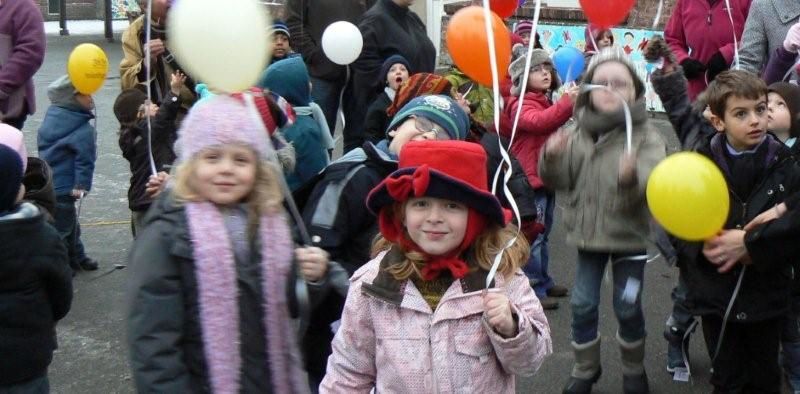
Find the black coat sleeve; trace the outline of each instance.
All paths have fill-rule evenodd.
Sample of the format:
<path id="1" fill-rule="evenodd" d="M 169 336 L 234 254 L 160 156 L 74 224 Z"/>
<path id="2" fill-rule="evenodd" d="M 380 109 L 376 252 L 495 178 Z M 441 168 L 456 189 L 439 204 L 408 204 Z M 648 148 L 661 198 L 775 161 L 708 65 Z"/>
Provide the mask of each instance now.
<path id="1" fill-rule="evenodd" d="M 145 228 L 135 241 L 129 258 L 130 262 L 127 321 L 129 351 L 132 370 L 137 393 L 180 393 L 189 392 L 190 381 L 181 344 L 184 328 L 184 303 L 182 279 L 177 262 L 172 258 L 169 226 L 164 221 L 156 220 Z"/>
<path id="2" fill-rule="evenodd" d="M 368 109 L 363 126 L 366 140 L 373 143 L 377 143 L 386 138 L 386 127 L 388 126 L 389 120 L 386 111 L 391 102 L 387 105 L 388 98 L 385 94 L 381 94 L 378 99 L 373 102 Z"/>
<path id="3" fill-rule="evenodd" d="M 59 320 L 65 317 L 70 310 L 73 297 L 72 275 L 72 271 L 70 267 L 66 248 L 55 229 L 46 224 L 44 231 L 52 241 L 47 249 L 51 251 L 41 263 L 41 273 L 45 283 L 54 319 Z"/>
<path id="4" fill-rule="evenodd" d="M 665 75 L 661 69 L 654 72 L 651 79 L 654 89 L 661 100 L 670 121 L 683 148 L 693 150 L 703 141 L 715 133 L 713 126 L 703 117 L 701 112 L 694 110 L 688 96 L 688 82 L 683 73 L 681 68 L 677 67 L 673 72 Z"/>

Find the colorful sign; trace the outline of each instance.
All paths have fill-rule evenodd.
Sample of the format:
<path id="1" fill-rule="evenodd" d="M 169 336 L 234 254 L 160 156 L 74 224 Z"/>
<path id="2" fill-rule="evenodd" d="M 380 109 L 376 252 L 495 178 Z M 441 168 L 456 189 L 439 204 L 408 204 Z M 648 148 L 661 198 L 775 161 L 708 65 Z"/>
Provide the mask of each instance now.
<path id="1" fill-rule="evenodd" d="M 139 14 L 141 11 L 138 4 L 137 0 L 113 0 L 111 4 L 112 12 L 112 19 L 128 19 L 128 12 Z"/>

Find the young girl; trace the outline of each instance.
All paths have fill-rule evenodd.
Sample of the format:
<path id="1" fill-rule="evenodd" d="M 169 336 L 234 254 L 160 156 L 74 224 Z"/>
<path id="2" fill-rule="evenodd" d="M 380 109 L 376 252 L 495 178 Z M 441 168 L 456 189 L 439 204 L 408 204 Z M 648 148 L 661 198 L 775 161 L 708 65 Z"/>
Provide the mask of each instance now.
<path id="1" fill-rule="evenodd" d="M 584 56 L 587 63 L 590 61 L 591 57 L 603 49 L 614 45 L 614 41 L 613 32 L 609 29 L 604 29 L 592 24 L 588 24 L 585 30 L 585 43 Z"/>
<path id="2" fill-rule="evenodd" d="M 381 92 L 373 103 L 369 106 L 364 123 L 364 130 L 367 141 L 377 143 L 385 138 L 385 130 L 391 120 L 387 114 L 387 108 L 391 106 L 400 87 L 404 83 L 409 80 L 410 72 L 410 67 L 408 62 L 402 55 L 391 55 L 383 63 L 379 74 L 381 79 L 379 86 Z"/>
<path id="3" fill-rule="evenodd" d="M 266 132 L 257 115 L 248 110 L 242 100 L 226 96 L 215 96 L 202 105 L 194 107 L 183 121 L 176 144 L 179 162 L 174 178 L 174 187 L 163 194 L 151 207 L 144 229 L 136 239 L 131 253 L 128 322 L 128 335 L 134 380 L 139 392 L 203 392 L 226 393 L 249 392 L 307 392 L 308 388 L 303 373 L 291 318 L 301 306 L 295 293 L 296 274 L 293 258 L 297 260 L 297 268 L 307 281 L 312 305 L 318 293 L 322 294 L 327 262 L 326 254 L 318 248 L 295 248 L 291 240 L 291 230 L 282 207 L 282 195 L 278 183 L 281 172 L 265 160 L 269 151 Z"/>
<path id="4" fill-rule="evenodd" d="M 340 327 L 335 337 L 326 375 L 320 388 L 321 393 L 368 393 L 373 389 L 377 392 L 430 393 L 442 392 L 515 393 L 515 375 L 533 375 L 552 348 L 547 320 L 524 275 L 519 269 L 527 257 L 527 244 L 519 240 L 503 253 L 499 269 L 490 289 L 486 291 L 486 279 L 495 256 L 513 236 L 513 231 L 505 227 L 505 214 L 496 198 L 487 190 L 486 155 L 478 144 L 459 141 L 422 141 L 408 143 L 400 153 L 399 168 L 370 193 L 366 203 L 372 212 L 378 212 L 381 237 L 376 243 L 378 255 L 353 275 Z"/>
<path id="5" fill-rule="evenodd" d="M 553 91 L 559 88 L 560 83 L 552 62 L 545 50 L 538 49 L 532 51 L 530 69 L 525 70 L 526 55 L 522 55 L 509 66 L 512 86 L 501 117 L 500 133 L 503 137 L 510 138 L 519 100 L 523 101 L 517 132 L 511 151 L 519 158 L 531 185 L 535 191 L 534 195 L 539 221 L 544 227 L 544 232 L 533 241 L 530 260 L 524 268 L 531 284 L 545 309 L 556 309 L 559 303 L 552 297 L 565 297 L 568 292 L 567 288 L 555 284 L 548 272 L 548 239 L 553 223 L 553 213 L 555 205 L 555 197 L 552 191 L 545 188 L 537 172 L 537 164 L 540 151 L 549 136 L 554 133 L 569 120 L 573 112 L 573 104 L 579 88 L 574 86 L 567 89 L 557 103 L 552 103 L 550 96 Z M 522 79 L 527 70 L 528 75 L 526 94 L 522 95 Z"/>
<path id="6" fill-rule="evenodd" d="M 539 172 L 544 184 L 565 195 L 564 211 L 568 242 L 579 247 L 576 275 L 571 301 L 573 347 L 576 360 L 564 393 L 588 393 L 600 376 L 600 338 L 598 334 L 598 306 L 603 273 L 607 264 L 611 260 L 614 285 L 613 303 L 619 326 L 616 338 L 619 344 L 622 358 L 623 388 L 624 393 L 645 393 L 649 389 L 643 364 L 645 327 L 641 304 L 642 283 L 647 253 L 646 239 L 649 231 L 649 217 L 645 197 L 645 188 L 650 171 L 665 155 L 665 143 L 655 129 L 648 124 L 644 98 L 644 84 L 637 76 L 633 66 L 619 49 L 609 48 L 594 56 L 587 71 L 584 82 L 607 87 L 581 93 L 576 101 L 577 126 L 568 132 L 560 132 L 549 139 L 539 162 Z M 627 101 L 633 121 L 632 152 L 627 152 L 625 117 L 619 95 Z"/>

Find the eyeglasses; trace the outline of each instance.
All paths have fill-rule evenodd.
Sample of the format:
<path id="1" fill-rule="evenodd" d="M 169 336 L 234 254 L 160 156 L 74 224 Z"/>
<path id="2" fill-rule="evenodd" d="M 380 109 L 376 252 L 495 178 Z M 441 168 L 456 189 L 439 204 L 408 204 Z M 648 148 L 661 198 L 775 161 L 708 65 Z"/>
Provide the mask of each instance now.
<path id="1" fill-rule="evenodd" d="M 421 116 L 413 115 L 411 117 L 414 121 L 415 128 L 422 134 L 429 133 L 433 133 L 436 140 L 449 140 L 450 138 L 447 132 L 438 125 L 429 119 Z"/>
<path id="2" fill-rule="evenodd" d="M 629 81 L 619 80 L 611 80 L 609 81 L 593 81 L 592 84 L 597 85 L 605 86 L 617 91 L 627 89 L 630 85 Z"/>

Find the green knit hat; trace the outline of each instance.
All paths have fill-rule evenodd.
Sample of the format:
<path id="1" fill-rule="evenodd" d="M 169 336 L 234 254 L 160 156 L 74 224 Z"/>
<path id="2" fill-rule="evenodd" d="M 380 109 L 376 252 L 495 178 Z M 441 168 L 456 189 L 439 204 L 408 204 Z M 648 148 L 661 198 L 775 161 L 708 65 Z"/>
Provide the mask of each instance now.
<path id="1" fill-rule="evenodd" d="M 469 119 L 467 115 L 459 105 L 452 98 L 442 95 L 427 95 L 415 98 L 403 107 L 398 112 L 394 117 L 387 128 L 387 133 L 393 130 L 412 115 L 420 116 L 428 119 L 436 123 L 444 129 L 452 140 L 465 140 L 469 126 Z"/>

